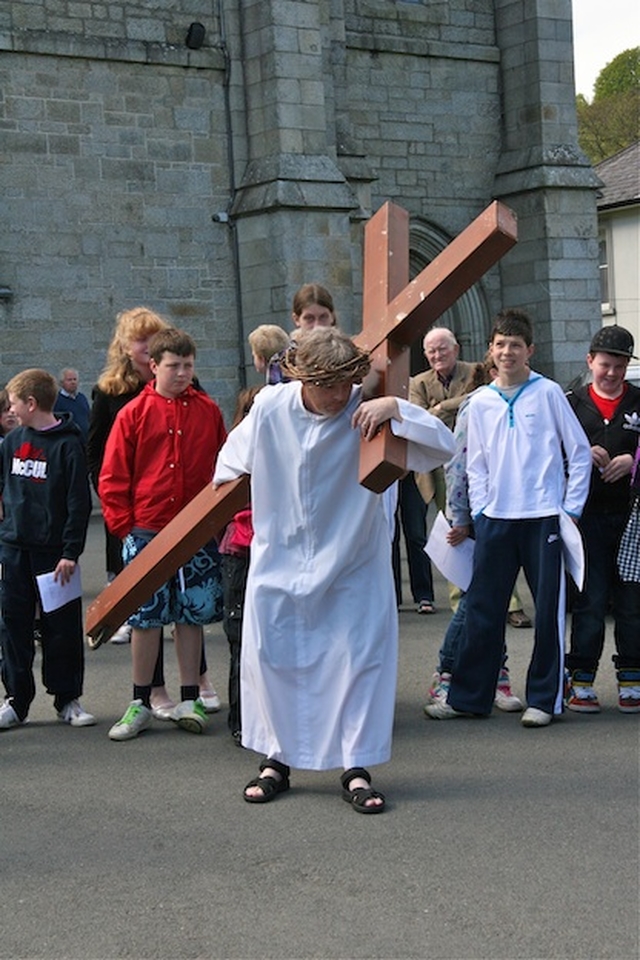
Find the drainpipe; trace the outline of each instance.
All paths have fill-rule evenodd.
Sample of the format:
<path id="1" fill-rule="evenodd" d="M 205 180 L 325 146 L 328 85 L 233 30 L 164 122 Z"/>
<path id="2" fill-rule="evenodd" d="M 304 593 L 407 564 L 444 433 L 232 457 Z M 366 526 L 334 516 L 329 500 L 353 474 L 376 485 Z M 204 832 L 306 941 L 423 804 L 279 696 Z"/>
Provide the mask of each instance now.
<path id="1" fill-rule="evenodd" d="M 227 211 L 213 214 L 212 218 L 214 222 L 226 224 L 230 231 L 234 284 L 236 304 L 238 348 L 238 381 L 240 390 L 247 387 L 244 345 L 244 331 L 238 234 L 235 221 L 231 214 L 236 192 L 235 173 L 235 161 L 230 98 L 231 59 L 227 44 L 223 0 L 218 1 L 218 14 L 220 45 L 225 64 L 223 85 L 224 93 L 225 122 L 227 145 L 227 161 L 229 173 L 229 187 L 230 193 Z"/>

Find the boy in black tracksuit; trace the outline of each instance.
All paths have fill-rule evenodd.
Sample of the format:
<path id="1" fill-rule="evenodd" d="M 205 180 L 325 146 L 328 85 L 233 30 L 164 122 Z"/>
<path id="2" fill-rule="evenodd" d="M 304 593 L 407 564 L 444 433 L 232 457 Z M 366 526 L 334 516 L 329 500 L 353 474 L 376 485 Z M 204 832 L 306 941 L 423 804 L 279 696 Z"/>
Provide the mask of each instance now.
<path id="1" fill-rule="evenodd" d="M 2 679 L 8 696 L 0 706 L 0 731 L 23 724 L 35 695 L 33 631 L 37 598 L 36 575 L 53 571 L 56 580 L 64 584 L 69 580 L 84 548 L 91 504 L 83 439 L 70 414 L 52 414 L 57 394 L 56 380 L 45 371 L 30 369 L 15 376 L 7 386 L 11 407 L 21 425 L 11 432 L 0 447 L 0 490 L 3 514 L 0 529 L 3 558 L 3 610 L 5 625 L 3 648 Z M 75 727 L 95 724 L 95 717 L 83 710 L 79 702 L 84 677 L 84 656 L 81 601 L 80 597 L 49 613 L 41 612 L 43 684 L 53 697 L 59 720 Z"/>
<path id="2" fill-rule="evenodd" d="M 633 338 L 627 330 L 616 325 L 603 328 L 596 333 L 591 343 L 587 361 L 593 375 L 593 383 L 569 392 L 568 399 L 591 443 L 593 465 L 589 494 L 579 525 L 584 540 L 586 556 L 586 578 L 583 590 L 576 598 L 572 611 L 571 648 L 566 660 L 568 675 L 566 706 L 573 711 L 593 714 L 601 709 L 593 686 L 604 644 L 606 615 L 610 601 L 612 605 L 616 654 L 613 658 L 617 671 L 619 690 L 619 709 L 624 713 L 640 712 L 640 698 L 630 695 L 630 691 L 640 690 L 640 608 L 637 589 L 620 579 L 616 563 L 620 540 L 626 524 L 630 509 L 629 480 L 637 443 L 637 422 L 640 415 L 640 389 L 625 381 L 626 368 L 635 348 Z"/>

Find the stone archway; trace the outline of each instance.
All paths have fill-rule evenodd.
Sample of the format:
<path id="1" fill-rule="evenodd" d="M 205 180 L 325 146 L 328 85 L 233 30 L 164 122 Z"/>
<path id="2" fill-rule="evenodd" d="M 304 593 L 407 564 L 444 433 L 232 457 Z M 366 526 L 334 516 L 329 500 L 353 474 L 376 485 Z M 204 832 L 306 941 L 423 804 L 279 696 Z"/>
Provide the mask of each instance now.
<path id="1" fill-rule="evenodd" d="M 490 312 L 486 296 L 482 287 L 482 282 L 478 282 L 459 298 L 454 305 L 437 320 L 438 325 L 452 329 L 461 345 L 461 358 L 468 361 L 481 360 L 486 350 L 490 319 Z M 410 278 L 414 278 L 429 263 L 450 243 L 452 238 L 430 221 L 419 217 L 412 217 L 410 222 L 409 239 L 410 248 L 409 257 Z M 424 370 L 425 362 L 420 342 L 411 347 L 411 374 L 414 375 Z"/>

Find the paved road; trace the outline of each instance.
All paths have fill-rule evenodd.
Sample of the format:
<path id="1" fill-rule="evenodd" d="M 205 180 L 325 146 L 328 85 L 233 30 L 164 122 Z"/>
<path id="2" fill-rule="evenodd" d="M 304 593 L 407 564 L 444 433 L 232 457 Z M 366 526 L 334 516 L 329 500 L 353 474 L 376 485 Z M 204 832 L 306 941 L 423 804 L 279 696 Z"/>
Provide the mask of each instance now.
<path id="1" fill-rule="evenodd" d="M 356 816 L 340 798 L 337 773 L 294 773 L 292 790 L 267 806 L 250 806 L 241 800 L 242 785 L 255 774 L 256 756 L 233 746 L 221 713 L 200 738 L 159 723 L 134 742 L 112 743 L 106 733 L 130 698 L 129 648 L 109 645 L 87 655 L 85 705 L 100 718 L 96 728 L 72 729 L 55 722 L 50 698 L 39 689 L 28 726 L 0 734 L 0 856 L 0 958 L 464 958 L 482 960 L 509 958 L 637 958 L 639 954 L 639 717 L 618 713 L 609 638 L 599 686 L 604 712 L 587 718 L 571 714 L 544 730 L 523 730 L 516 715 L 496 714 L 485 720 L 426 721 L 421 704 L 447 621 L 445 584 L 437 582 L 439 614 L 422 618 L 408 607 L 401 611 L 401 659 L 393 762 L 376 770 L 376 782 L 389 796 L 389 811 L 378 817 Z M 88 603 L 103 585 L 102 526 L 94 519 L 82 567 Z M 508 630 L 514 688 L 522 694 L 532 632 Z M 208 630 L 207 649 L 216 685 L 224 691 L 227 654 L 221 628 Z M 177 687 L 173 648 L 166 644 L 171 689 Z"/>

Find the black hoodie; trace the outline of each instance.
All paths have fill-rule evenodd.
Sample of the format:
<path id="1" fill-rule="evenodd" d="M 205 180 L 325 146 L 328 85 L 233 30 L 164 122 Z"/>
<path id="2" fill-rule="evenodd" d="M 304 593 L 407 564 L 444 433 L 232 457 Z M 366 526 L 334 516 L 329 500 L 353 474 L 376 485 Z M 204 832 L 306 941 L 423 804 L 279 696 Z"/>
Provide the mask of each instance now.
<path id="1" fill-rule="evenodd" d="M 25 549 L 48 549 L 58 552 L 60 557 L 76 561 L 84 549 L 91 505 L 85 453 L 80 431 L 68 413 L 59 413 L 59 424 L 47 430 L 37 430 L 30 427 L 19 427 L 9 432 L 0 446 L 0 491 L 5 518 L 0 525 L 0 539 L 3 543 Z"/>
<path id="2" fill-rule="evenodd" d="M 638 441 L 638 433 L 629 427 L 629 417 L 634 413 L 640 418 L 640 388 L 628 383 L 627 388 L 611 421 L 604 419 L 589 395 L 589 386 L 583 386 L 567 393 L 567 398 L 587 434 L 591 446 L 599 445 L 606 449 L 611 458 L 624 453 L 628 453 L 634 456 Z M 626 513 L 629 508 L 630 496 L 629 475 L 625 476 L 619 480 L 611 483 L 604 483 L 598 470 L 594 465 L 592 472 L 589 495 L 583 513 Z"/>

